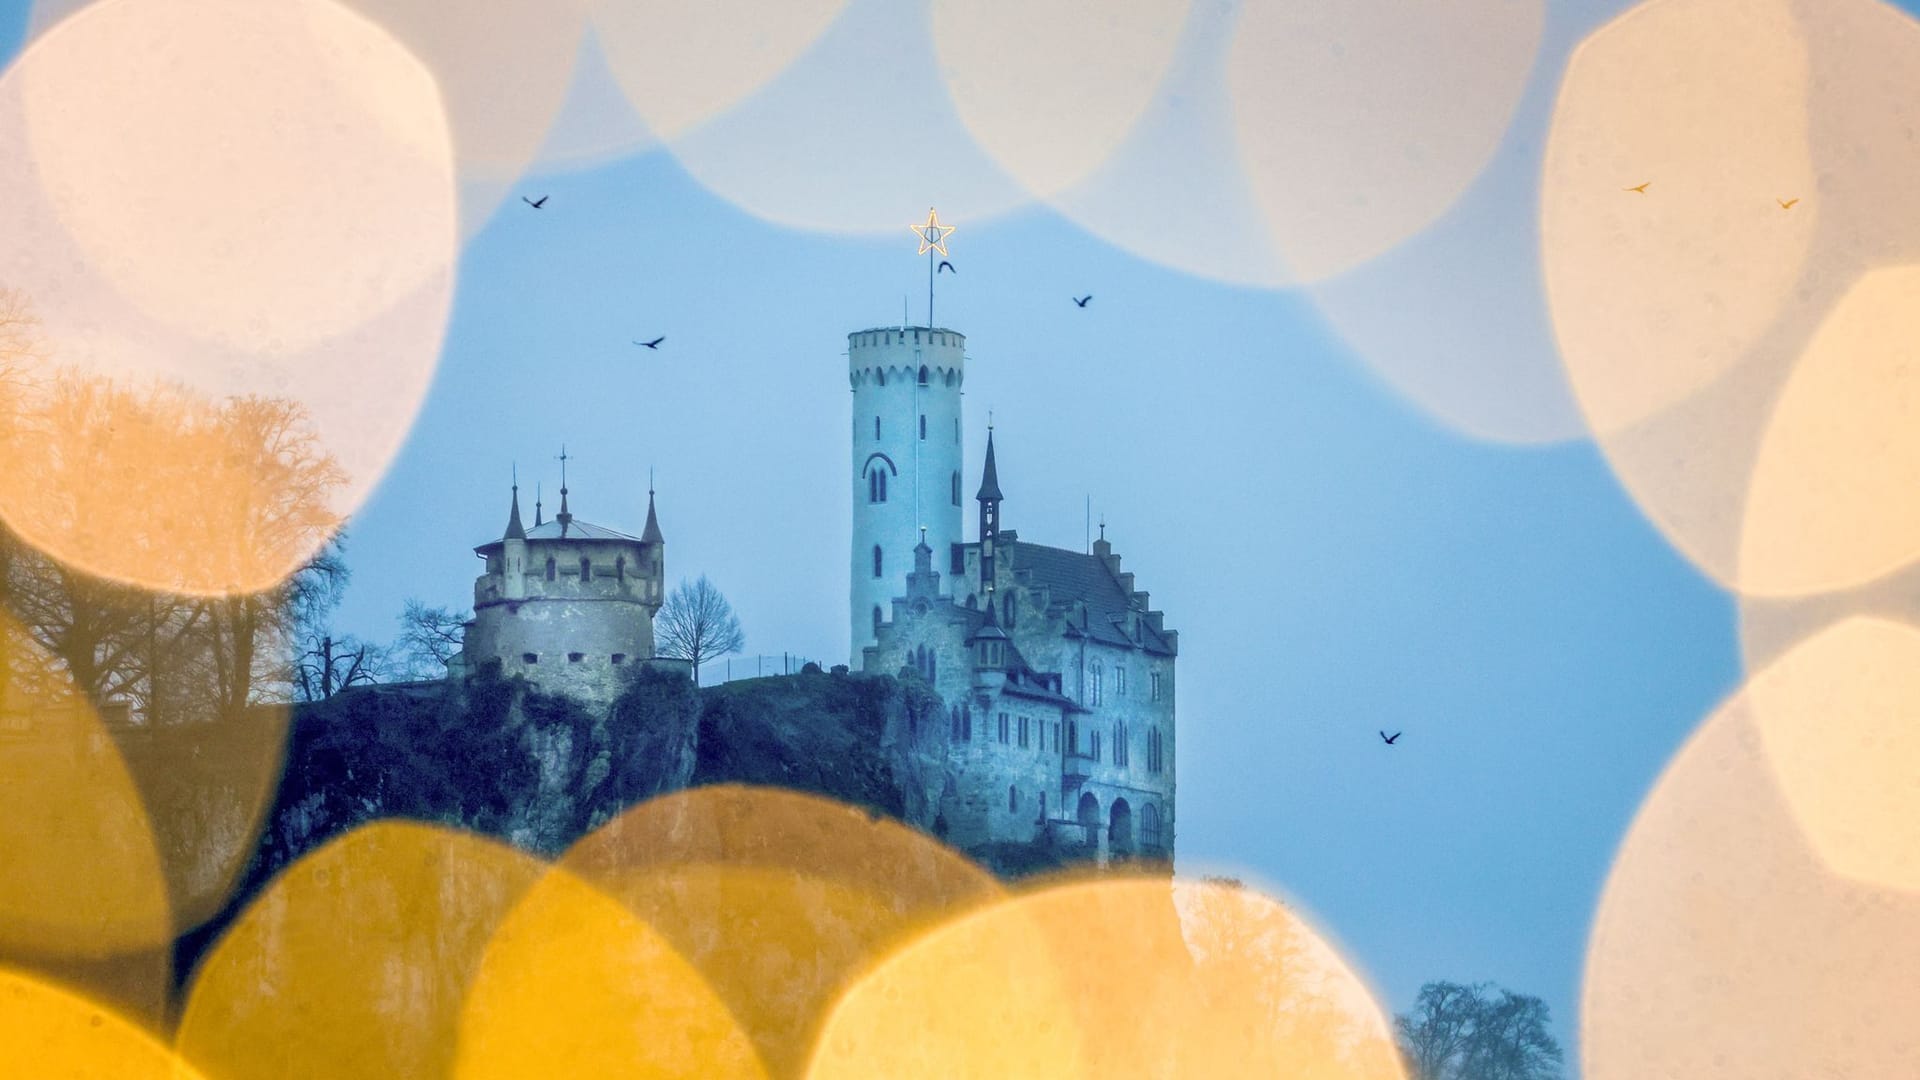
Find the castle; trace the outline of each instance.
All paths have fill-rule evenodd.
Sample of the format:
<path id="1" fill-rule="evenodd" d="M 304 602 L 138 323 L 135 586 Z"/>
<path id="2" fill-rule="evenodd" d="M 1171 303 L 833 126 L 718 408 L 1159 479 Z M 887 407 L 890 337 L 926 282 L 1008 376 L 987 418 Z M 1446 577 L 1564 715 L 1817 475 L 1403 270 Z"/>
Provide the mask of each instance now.
<path id="1" fill-rule="evenodd" d="M 978 530 L 972 543 L 961 539 L 963 445 L 960 401 L 965 371 L 964 336 L 950 329 L 902 326 L 862 330 L 849 336 L 849 376 L 853 395 L 851 643 L 862 670 L 873 674 L 919 673 L 949 705 L 945 731 L 912 733 L 937 745 L 948 765 L 938 821 L 948 842 L 963 850 L 1033 841 L 1079 849 L 1099 859 L 1171 858 L 1174 832 L 1174 670 L 1179 642 L 1103 536 L 1086 553 L 1025 542 L 1002 524 L 1000 486 L 991 424 L 977 492 Z"/>
<path id="2" fill-rule="evenodd" d="M 466 628 L 456 672 L 496 664 L 502 672 L 522 675 L 549 691 L 591 700 L 612 700 L 628 665 L 656 663 L 652 619 L 663 603 L 664 543 L 650 489 L 646 524 L 639 538 L 575 518 L 570 512 L 562 456 L 561 510 L 547 522 L 537 501 L 534 528 L 523 526 L 515 483 L 504 536 L 473 549 L 485 566 L 474 587 L 473 618 Z"/>
<path id="3" fill-rule="evenodd" d="M 962 537 L 964 336 L 948 328 L 895 326 L 850 333 L 852 532 L 849 651 L 854 665 L 867 674 L 918 674 L 948 705 L 944 724 L 899 733 L 913 752 L 942 763 L 935 827 L 951 845 L 974 853 L 996 845 L 1038 844 L 1100 860 L 1171 859 L 1174 841 L 1174 671 L 1179 642 L 1103 536 L 1086 553 L 1027 542 L 1001 523 L 1002 495 L 991 424 L 977 490 L 978 529 L 972 542 Z M 485 561 L 459 663 L 469 670 L 492 664 L 551 690 L 590 700 L 612 700 L 633 664 L 656 664 L 652 620 L 663 601 L 664 545 L 650 489 L 646 526 L 639 537 L 578 520 L 568 510 L 563 453 L 560 514 L 524 528 L 515 487 L 505 534 L 474 550 Z"/>

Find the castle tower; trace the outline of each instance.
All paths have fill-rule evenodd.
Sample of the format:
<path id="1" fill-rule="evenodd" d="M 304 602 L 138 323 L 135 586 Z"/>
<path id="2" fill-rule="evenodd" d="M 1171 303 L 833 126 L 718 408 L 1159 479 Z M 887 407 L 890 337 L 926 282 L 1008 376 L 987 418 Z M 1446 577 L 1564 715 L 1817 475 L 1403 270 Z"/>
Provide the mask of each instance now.
<path id="1" fill-rule="evenodd" d="M 934 552 L 945 552 L 962 539 L 962 463 L 961 400 L 964 377 L 964 335 L 945 328 L 886 327 L 849 334 L 849 375 L 853 397 L 851 455 L 852 517 L 850 654 L 856 661 L 874 640 L 874 628 L 904 589 L 923 526 L 926 542 Z"/>

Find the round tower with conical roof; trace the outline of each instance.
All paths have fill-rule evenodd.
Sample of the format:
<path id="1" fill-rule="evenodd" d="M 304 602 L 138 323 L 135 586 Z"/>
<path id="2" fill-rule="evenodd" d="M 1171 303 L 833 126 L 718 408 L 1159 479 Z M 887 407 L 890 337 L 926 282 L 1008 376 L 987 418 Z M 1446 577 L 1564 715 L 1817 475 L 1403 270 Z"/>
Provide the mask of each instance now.
<path id="1" fill-rule="evenodd" d="M 849 334 L 849 375 L 853 400 L 851 430 L 852 537 L 850 607 L 850 655 L 857 664 L 864 648 L 874 642 L 874 628 L 890 613 L 892 599 L 904 593 L 906 575 L 913 569 L 913 552 L 922 535 L 940 560 L 962 539 L 962 445 L 961 402 L 964 377 L 964 335 L 946 328 L 898 326 L 863 330 Z"/>

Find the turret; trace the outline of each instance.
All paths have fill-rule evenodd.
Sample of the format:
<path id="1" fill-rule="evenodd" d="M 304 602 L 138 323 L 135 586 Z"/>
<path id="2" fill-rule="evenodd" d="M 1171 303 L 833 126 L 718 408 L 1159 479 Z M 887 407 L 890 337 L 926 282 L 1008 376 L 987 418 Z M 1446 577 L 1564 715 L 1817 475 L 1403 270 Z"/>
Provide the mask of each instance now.
<path id="1" fill-rule="evenodd" d="M 981 579 L 980 588 L 983 603 L 991 612 L 994 589 L 996 549 L 999 538 L 1000 504 L 1003 498 L 997 479 L 997 472 L 992 427 L 990 423 L 981 485 L 975 497 L 979 505 L 978 525 L 979 531 L 979 563 Z"/>
<path id="2" fill-rule="evenodd" d="M 502 543 L 500 572 L 502 581 L 502 594 L 509 599 L 522 599 L 525 593 L 526 533 L 521 519 L 517 496 L 517 467 L 511 497 L 510 515 Z"/>
<path id="3" fill-rule="evenodd" d="M 850 651 L 855 658 L 874 640 L 874 628 L 902 593 L 922 528 L 931 550 L 945 551 L 962 539 L 962 469 L 961 396 L 964 379 L 964 336 L 946 328 L 899 326 L 863 330 L 849 335 L 848 363 L 852 402 L 850 472 L 852 516 L 850 607 Z"/>

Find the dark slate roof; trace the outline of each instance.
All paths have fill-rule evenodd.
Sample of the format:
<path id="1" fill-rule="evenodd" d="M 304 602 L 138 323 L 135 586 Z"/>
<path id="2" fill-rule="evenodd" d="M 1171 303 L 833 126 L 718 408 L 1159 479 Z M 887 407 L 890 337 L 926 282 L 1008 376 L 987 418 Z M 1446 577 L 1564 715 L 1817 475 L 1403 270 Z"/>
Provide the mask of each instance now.
<path id="1" fill-rule="evenodd" d="M 1050 589 L 1054 603 L 1081 601 L 1087 606 L 1088 618 L 1084 633 L 1089 639 L 1108 644 L 1142 647 L 1150 651 L 1171 654 L 1173 650 L 1167 638 L 1142 621 L 1140 642 L 1135 642 L 1126 633 L 1126 616 L 1133 600 L 1103 561 L 1097 556 L 1015 540 L 1001 544 L 1017 581 L 1024 587 Z"/>
<path id="2" fill-rule="evenodd" d="M 1003 499 L 997 480 L 997 474 L 992 431 L 989 431 L 982 482 L 976 497 L 977 501 L 998 501 Z"/>
<path id="3" fill-rule="evenodd" d="M 523 525 L 517 498 L 517 482 L 513 487 L 509 522 L 505 534 L 505 539 L 524 539 L 526 534 Z"/>
<path id="4" fill-rule="evenodd" d="M 647 543 L 663 543 L 663 535 L 659 527 L 655 510 L 653 493 L 650 489 L 647 517 L 641 540 Z"/>
<path id="5" fill-rule="evenodd" d="M 639 544 L 646 541 L 610 528 L 584 521 L 576 517 L 571 519 L 566 529 L 565 538 L 570 541 L 615 541 Z M 562 538 L 562 525 L 557 519 L 551 519 L 524 531 L 524 538 L 529 541 L 557 540 Z M 475 552 L 483 554 L 502 545 L 503 539 L 492 541 L 476 548 Z"/>

